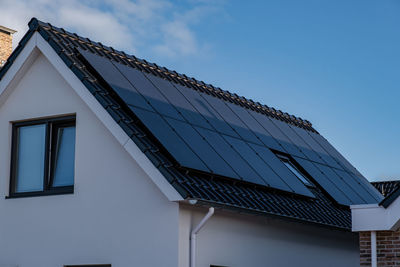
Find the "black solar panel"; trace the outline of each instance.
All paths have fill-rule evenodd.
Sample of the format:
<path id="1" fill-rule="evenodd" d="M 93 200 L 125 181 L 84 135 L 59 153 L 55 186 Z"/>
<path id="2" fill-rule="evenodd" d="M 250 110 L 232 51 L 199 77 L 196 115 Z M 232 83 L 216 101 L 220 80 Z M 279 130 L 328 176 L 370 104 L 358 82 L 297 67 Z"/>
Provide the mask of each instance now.
<path id="1" fill-rule="evenodd" d="M 301 153 L 296 156 L 300 156 L 309 159 L 313 161 L 321 163 L 325 163 L 318 155 L 318 154 L 313 151 L 295 131 L 291 128 L 289 124 L 286 123 L 279 120 L 274 120 L 275 125 L 286 135 L 292 144 L 296 146 Z"/>
<path id="2" fill-rule="evenodd" d="M 182 120 L 184 119 L 181 114 L 179 114 L 176 108 L 172 105 L 169 102 L 165 97 L 146 77 L 143 72 L 133 68 L 120 64 L 114 64 L 123 76 L 128 80 L 147 101 L 151 105 L 154 110 L 163 115 Z M 132 104 L 135 100 L 130 97 L 124 100 L 129 104 Z"/>
<path id="3" fill-rule="evenodd" d="M 325 138 L 318 134 L 310 132 L 311 137 L 322 147 L 327 151 L 327 152 L 343 169 L 348 171 L 362 176 L 342 155 L 328 142 Z"/>
<path id="4" fill-rule="evenodd" d="M 177 162 L 184 167 L 271 187 L 308 196 L 314 196 L 309 190 L 276 156 L 271 150 L 289 154 L 340 204 L 374 203 L 381 198 L 379 193 L 369 185 L 365 178 L 323 138 L 317 134 L 229 102 L 212 95 L 192 89 L 139 70 L 81 50 L 81 53 L 91 65 L 114 90 Z"/>
<path id="5" fill-rule="evenodd" d="M 225 101 L 215 97 L 206 94 L 202 94 L 202 96 L 215 110 L 221 117 L 232 129 L 239 136 L 244 140 L 261 145 L 262 144 L 260 140 L 258 140 L 255 134 L 247 128 L 247 127 L 235 113 L 233 113 L 231 109 L 226 105 Z M 225 134 L 229 134 L 227 131 Z"/>
<path id="6" fill-rule="evenodd" d="M 194 129 L 194 127 L 187 123 L 170 118 L 167 118 L 169 124 L 174 128 L 176 132 L 192 149 L 206 165 L 207 165 L 211 172 L 224 176 L 236 178 L 240 178 L 239 174 L 235 172 L 230 164 L 215 151 L 210 142 L 201 136 L 198 131 Z M 174 150 L 171 149 L 171 153 L 179 163 L 183 166 L 195 169 L 194 162 L 189 162 L 186 164 L 181 160 L 175 156 Z M 161 143 L 165 146 L 169 141 L 168 139 Z M 154 136 L 158 139 L 160 138 L 159 134 Z M 176 146 L 175 150 L 179 150 L 179 146 Z M 145 124 L 152 122 L 144 122 Z"/>
<path id="7" fill-rule="evenodd" d="M 134 112 L 136 116 L 140 119 L 151 132 L 154 135 L 158 137 L 158 139 L 163 145 L 181 164 L 186 166 L 188 165 L 192 166 L 192 168 L 204 171 L 209 172 L 210 170 L 206 165 L 197 155 L 194 151 L 188 144 L 187 140 L 182 139 L 171 126 L 167 124 L 167 123 L 163 117 L 156 113 L 145 110 L 131 106 L 130 107 Z M 190 143 L 191 146 L 194 143 Z"/>
<path id="8" fill-rule="evenodd" d="M 136 89 L 121 73 L 107 58 L 101 57 L 85 51 L 82 51 L 81 54 L 85 56 L 85 57 L 106 82 L 114 89 L 117 94 L 129 104 L 151 111 L 154 111 L 152 107 L 148 103 L 146 99 L 140 95 Z"/>
<path id="9" fill-rule="evenodd" d="M 192 124 L 206 128 L 212 129 L 208 122 L 206 120 L 194 107 L 180 91 L 170 82 L 150 74 L 144 74 L 153 84 L 155 86 L 161 91 L 163 91 L 165 97 L 177 110 L 185 119 Z"/>
<path id="10" fill-rule="evenodd" d="M 283 164 L 281 160 L 277 158 L 275 154 L 271 152 L 268 148 L 254 144 L 250 144 L 254 150 L 264 161 L 269 163 L 274 172 L 287 184 L 291 191 L 308 196 L 314 196 L 295 175 Z"/>
<path id="11" fill-rule="evenodd" d="M 303 139 L 305 143 L 307 143 L 310 148 L 319 156 L 322 161 L 324 164 L 324 162 L 328 165 L 334 167 L 338 169 L 342 169 L 342 165 L 341 167 L 325 150 L 319 143 L 315 141 L 309 133 L 309 131 L 300 128 L 295 126 L 290 125 L 291 128 Z"/>
<path id="12" fill-rule="evenodd" d="M 304 156 L 299 150 L 289 139 L 276 125 L 276 120 L 270 118 L 264 115 L 254 111 L 249 111 L 249 112 L 258 122 L 260 124 L 266 129 L 277 142 L 279 145 L 278 150 L 282 152 L 287 153 L 291 155 L 295 155 L 299 156 L 304 157 Z"/>
<path id="13" fill-rule="evenodd" d="M 353 199 L 353 193 L 349 194 L 349 190 L 343 190 L 343 182 L 341 186 L 335 181 L 331 179 L 334 177 L 329 177 L 312 162 L 308 160 L 298 157 L 294 157 L 295 161 L 319 184 L 328 194 L 340 204 L 346 205 L 350 205 L 356 203 L 357 199 Z"/>

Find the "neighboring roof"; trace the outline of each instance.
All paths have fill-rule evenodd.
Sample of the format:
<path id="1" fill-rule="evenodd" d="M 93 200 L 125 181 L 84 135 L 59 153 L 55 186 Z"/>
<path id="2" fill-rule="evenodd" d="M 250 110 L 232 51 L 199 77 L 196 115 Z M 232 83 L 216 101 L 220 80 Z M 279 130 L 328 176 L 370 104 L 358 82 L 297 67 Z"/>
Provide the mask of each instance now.
<path id="1" fill-rule="evenodd" d="M 19 44 L 4 67 L 0 71 L 0 79 L 4 75 L 34 32 L 38 32 L 50 45 L 65 63 L 116 121 L 177 191 L 181 194 L 184 199 L 197 199 L 199 204 L 216 205 L 251 212 L 282 217 L 340 228 L 351 229 L 350 209 L 346 206 L 338 205 L 327 192 L 331 188 L 325 188 L 320 184 L 315 188 L 310 189 L 316 198 L 309 198 L 263 186 L 246 183 L 212 174 L 199 172 L 179 166 L 160 143 L 127 106 L 110 86 L 100 77 L 93 72 L 92 66 L 88 65 L 82 57 L 79 50 L 84 50 L 102 57 L 119 62 L 123 62 L 134 68 L 199 92 L 203 92 L 251 111 L 256 112 L 306 131 L 323 140 L 309 122 L 293 116 L 220 89 L 159 66 L 115 50 L 98 43 L 32 18 L 29 24 L 29 30 Z M 334 160 L 333 164 L 348 164 L 344 170 L 334 169 L 346 176 L 326 179 L 324 172 L 320 171 L 316 175 L 325 177 L 325 184 L 332 184 L 331 179 L 336 179 L 342 183 L 353 183 L 353 188 L 360 187 L 373 203 L 380 201 L 381 197 L 372 187 L 369 183 L 365 185 L 364 179 L 348 162 L 341 158 L 339 163 Z M 325 172 L 332 172 L 332 168 L 328 166 L 323 166 Z M 351 180 L 346 182 L 343 177 Z M 308 172 L 314 171 L 311 167 Z"/>
<path id="2" fill-rule="evenodd" d="M 393 181 L 389 181 L 371 182 L 371 183 L 374 187 L 378 189 L 378 190 L 384 197 L 384 199 L 378 204 L 386 208 L 397 199 L 400 195 L 400 180 L 391 180 Z"/>
<path id="3" fill-rule="evenodd" d="M 372 185 L 385 197 L 389 196 L 393 191 L 397 190 L 400 186 L 400 180 L 393 180 L 389 181 L 381 181 L 371 182 Z"/>

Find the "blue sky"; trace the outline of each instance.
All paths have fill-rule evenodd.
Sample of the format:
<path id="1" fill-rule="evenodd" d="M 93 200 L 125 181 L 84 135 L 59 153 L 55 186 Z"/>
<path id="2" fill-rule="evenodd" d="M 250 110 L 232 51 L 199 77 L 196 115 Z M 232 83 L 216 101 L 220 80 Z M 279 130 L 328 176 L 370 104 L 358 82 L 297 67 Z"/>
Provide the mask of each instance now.
<path id="1" fill-rule="evenodd" d="M 0 0 L 5 16 L 0 17 L 0 24 L 18 30 L 17 40 L 22 37 L 30 17 L 34 16 L 96 40 L 100 41 L 177 71 L 309 120 L 320 133 L 324 136 L 370 180 L 400 179 L 400 140 L 400 105 L 400 2 L 396 0 L 302 0 L 227 1 L 195 0 L 180 1 L 150 0 L 145 1 L 111 0 L 73 0 L 69 1 L 53 0 Z"/>

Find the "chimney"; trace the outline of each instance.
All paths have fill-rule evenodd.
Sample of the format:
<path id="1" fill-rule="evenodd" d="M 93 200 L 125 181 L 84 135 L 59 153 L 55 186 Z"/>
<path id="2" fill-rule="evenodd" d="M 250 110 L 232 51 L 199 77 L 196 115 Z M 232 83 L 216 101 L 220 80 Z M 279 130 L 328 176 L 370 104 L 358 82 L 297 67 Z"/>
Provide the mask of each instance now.
<path id="1" fill-rule="evenodd" d="M 0 68 L 5 64 L 12 51 L 12 36 L 16 31 L 3 26 L 0 26 Z"/>

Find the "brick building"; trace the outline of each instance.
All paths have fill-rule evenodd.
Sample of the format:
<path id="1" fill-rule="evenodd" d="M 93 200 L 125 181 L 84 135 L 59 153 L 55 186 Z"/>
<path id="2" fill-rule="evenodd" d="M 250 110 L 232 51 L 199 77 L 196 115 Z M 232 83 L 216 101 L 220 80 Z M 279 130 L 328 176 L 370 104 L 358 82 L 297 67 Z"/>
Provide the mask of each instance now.
<path id="1" fill-rule="evenodd" d="M 0 26 L 0 67 L 2 67 L 5 63 L 7 59 L 10 55 L 12 51 L 12 37 L 13 35 L 16 31 L 6 27 L 2 26 Z"/>
<path id="2" fill-rule="evenodd" d="M 360 260 L 360 266 L 400 266 L 400 233 L 399 229 L 400 223 L 400 200 L 397 199 L 400 194 L 400 181 L 386 181 L 384 182 L 377 182 L 371 183 L 386 197 L 379 204 L 357 205 L 351 206 L 352 212 L 352 228 L 354 232 L 359 232 Z"/>

